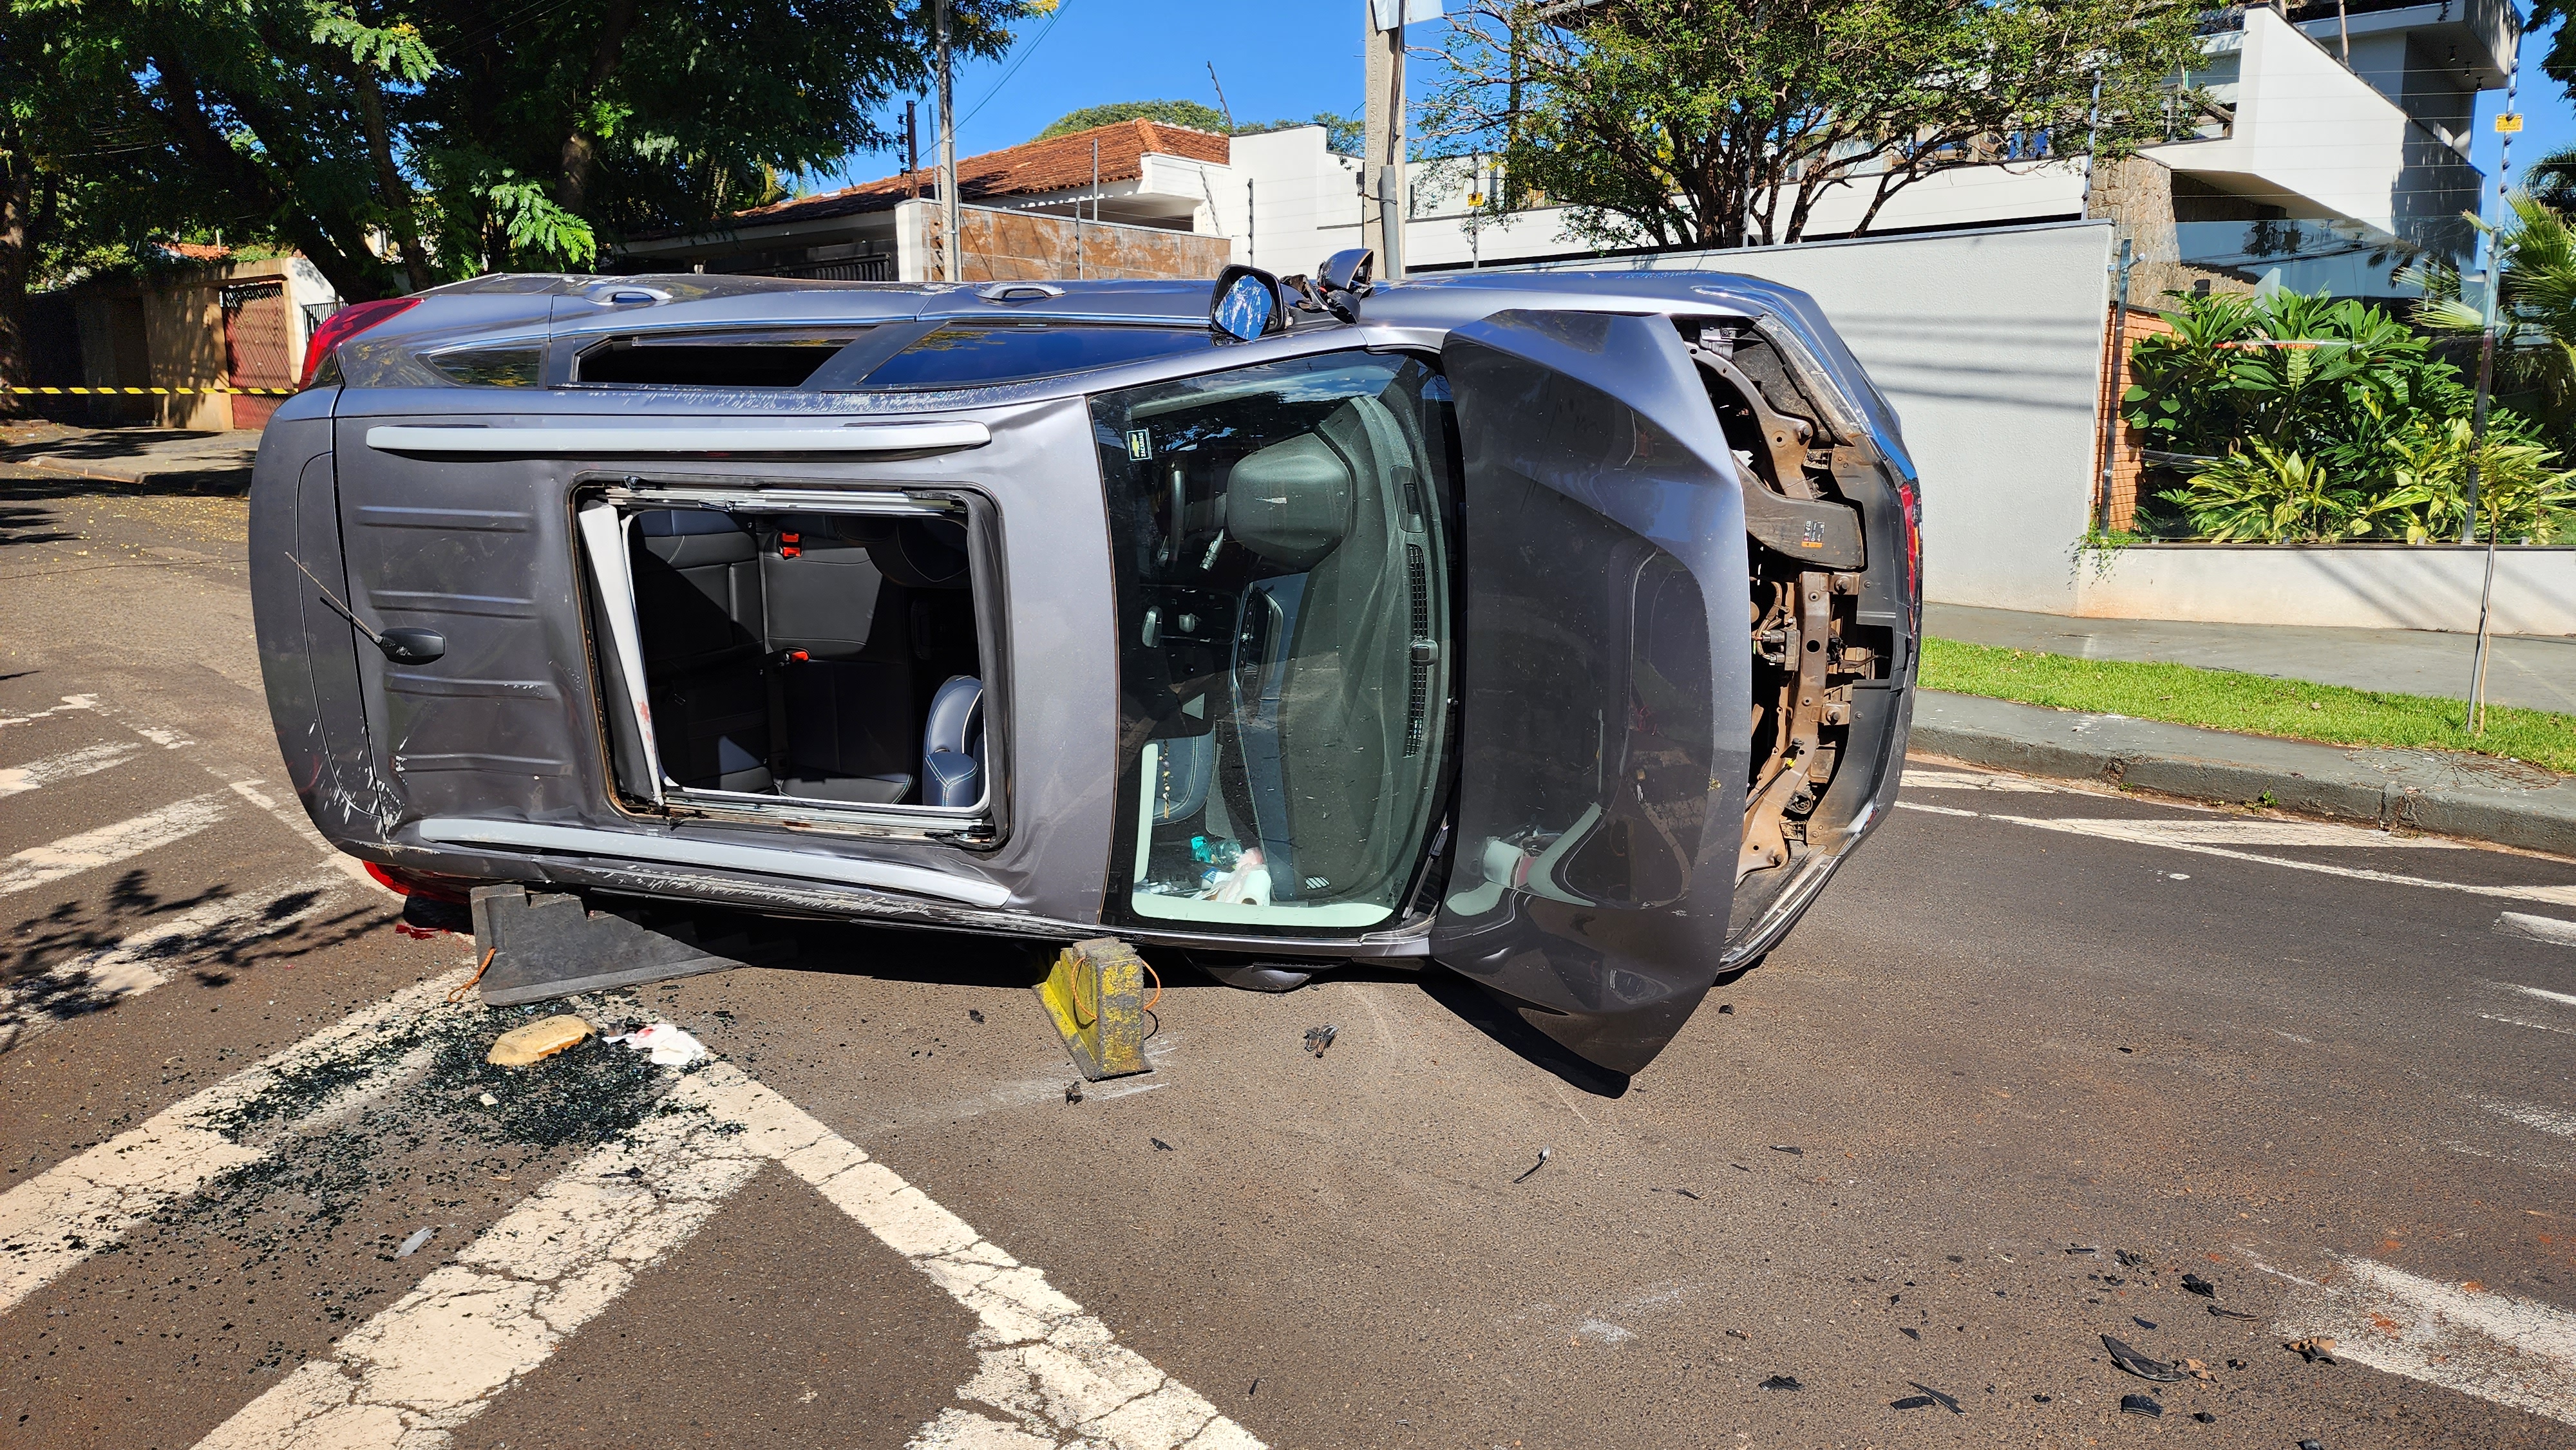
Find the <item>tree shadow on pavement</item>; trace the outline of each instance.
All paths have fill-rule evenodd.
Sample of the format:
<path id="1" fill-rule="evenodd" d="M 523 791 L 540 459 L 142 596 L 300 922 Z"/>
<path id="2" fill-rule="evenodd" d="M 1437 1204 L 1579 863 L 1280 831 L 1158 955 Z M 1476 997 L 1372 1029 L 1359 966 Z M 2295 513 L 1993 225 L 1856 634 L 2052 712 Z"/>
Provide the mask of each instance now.
<path id="1" fill-rule="evenodd" d="M 225 987 L 245 970 L 266 969 L 348 942 L 395 919 L 395 912 L 379 902 L 326 902 L 336 892 L 326 887 L 301 886 L 245 898 L 221 882 L 191 894 L 166 898 L 153 888 L 148 870 L 124 872 L 97 901 L 74 900 L 16 924 L 7 957 L 0 961 L 0 1055 L 28 1039 L 34 1032 L 111 1006 L 147 981 L 164 982 L 185 973 L 201 987 Z M 216 908 L 210 919 L 192 929 L 172 931 L 169 923 L 201 908 Z M 221 909 L 238 900 L 239 910 Z"/>

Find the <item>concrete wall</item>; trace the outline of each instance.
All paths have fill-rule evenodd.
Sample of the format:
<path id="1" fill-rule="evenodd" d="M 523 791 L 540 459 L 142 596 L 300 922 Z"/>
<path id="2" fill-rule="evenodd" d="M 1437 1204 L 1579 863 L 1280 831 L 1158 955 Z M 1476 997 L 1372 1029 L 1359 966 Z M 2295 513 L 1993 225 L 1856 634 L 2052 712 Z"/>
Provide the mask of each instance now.
<path id="1" fill-rule="evenodd" d="M 2098 469 L 2095 412 L 2104 355 L 2114 229 L 2109 222 L 2074 222 L 2021 228 L 1662 256 L 1578 265 L 1737 272 L 1779 281 L 1810 293 L 1901 415 L 1906 442 L 1922 478 L 1927 595 L 1946 602 L 2067 614 L 2077 607 L 2076 545 L 2087 528 L 2091 481 Z"/>
<path id="2" fill-rule="evenodd" d="M 1224 237 L 1113 223 L 1076 222 L 1069 218 L 968 206 L 959 208 L 961 280 L 968 282 L 1029 279 L 1110 278 L 1213 279 L 1232 259 L 1232 244 Z M 898 275 L 905 281 L 937 280 L 942 274 L 939 257 L 940 209 L 931 202 L 906 201 L 897 206 Z"/>
<path id="3" fill-rule="evenodd" d="M 2475 630 L 2485 563 L 2485 550 L 2471 546 L 2247 546 L 2190 544 L 2134 546 L 2080 569 L 2076 614 L 2092 617 L 2459 631 Z M 2576 547 L 2528 547 L 2498 550 L 2493 631 L 2506 634 L 2576 636 Z"/>

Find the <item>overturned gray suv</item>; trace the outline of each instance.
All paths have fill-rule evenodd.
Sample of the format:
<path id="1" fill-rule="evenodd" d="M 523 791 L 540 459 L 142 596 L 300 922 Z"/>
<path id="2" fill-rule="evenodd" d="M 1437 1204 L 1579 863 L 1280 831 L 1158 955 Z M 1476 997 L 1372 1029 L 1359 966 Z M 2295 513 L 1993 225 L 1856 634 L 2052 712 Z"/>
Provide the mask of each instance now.
<path id="1" fill-rule="evenodd" d="M 1236 269 L 1209 283 L 843 284 L 716 276 L 494 276 L 339 313 L 315 340 L 312 384 L 275 415 L 259 450 L 250 521 L 258 635 L 275 728 L 301 799 L 323 833 L 399 889 L 493 911 L 570 903 L 567 922 L 637 922 L 681 942 L 756 942 L 761 921 L 844 919 L 1063 940 L 1114 934 L 1244 985 L 1283 986 L 1340 963 L 1442 967 L 1484 987 L 1563 1049 L 1617 1074 L 1649 1063 L 1716 980 L 1760 960 L 1893 802 L 1908 730 L 1921 598 L 1917 492 L 1893 414 L 1806 296 L 1752 278 L 1684 272 L 1457 274 L 1371 287 L 1365 254 L 1345 254 L 1308 279 Z M 528 953 L 509 1001 L 756 956 L 709 945 L 695 954 Z"/>

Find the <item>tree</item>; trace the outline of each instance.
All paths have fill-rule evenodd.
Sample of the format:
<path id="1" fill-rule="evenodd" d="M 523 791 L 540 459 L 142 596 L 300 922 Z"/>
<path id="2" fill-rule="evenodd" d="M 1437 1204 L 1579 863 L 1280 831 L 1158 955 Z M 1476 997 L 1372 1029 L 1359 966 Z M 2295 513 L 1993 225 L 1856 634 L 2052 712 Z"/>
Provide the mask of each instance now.
<path id="1" fill-rule="evenodd" d="M 2506 197 L 2508 220 L 2500 227 L 2478 220 L 2500 265 L 2496 345 L 2502 396 L 2539 416 L 2563 439 L 2576 430 L 2576 231 L 2562 214 L 2534 195 L 2514 192 Z M 2458 272 L 2448 262 L 2429 258 L 2409 273 L 2426 290 L 2415 319 L 2428 330 L 2463 338 L 2478 337 L 2485 329 L 2483 309 L 2462 299 Z"/>
<path id="2" fill-rule="evenodd" d="M 1446 77 L 1425 107 L 1425 132 L 1447 144 L 1500 153 L 1508 180 L 1487 202 L 1498 213 L 1540 198 L 1572 208 L 1572 231 L 1598 246 L 1727 246 L 1801 240 L 1825 197 L 1846 188 L 1867 199 L 1853 232 L 1866 232 L 1892 197 L 1930 176 L 1969 165 L 2048 165 L 2088 152 L 2117 156 L 2163 134 L 2165 107 L 2182 66 L 2199 58 L 2194 8 L 2163 0 L 1602 0 L 1581 7 L 1476 0 L 1451 15 Z"/>
<path id="3" fill-rule="evenodd" d="M 1104 104 L 1076 110 L 1056 120 L 1032 139 L 1043 140 L 1142 118 L 1160 123 L 1221 134 L 1229 129 L 1224 116 L 1209 106 L 1190 100 L 1147 100 Z"/>

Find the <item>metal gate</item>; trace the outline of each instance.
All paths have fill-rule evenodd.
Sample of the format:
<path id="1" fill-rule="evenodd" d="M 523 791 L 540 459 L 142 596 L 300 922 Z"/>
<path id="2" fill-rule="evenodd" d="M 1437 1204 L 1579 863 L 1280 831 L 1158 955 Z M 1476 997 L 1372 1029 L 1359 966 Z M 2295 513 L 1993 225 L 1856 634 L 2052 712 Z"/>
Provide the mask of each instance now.
<path id="1" fill-rule="evenodd" d="M 270 281 L 223 287 L 221 299 L 226 350 L 226 380 L 231 387 L 283 389 L 294 386 L 292 334 L 293 312 L 287 303 L 282 282 Z M 263 428 L 282 398 L 238 393 L 231 397 L 233 426 L 242 429 Z"/>

